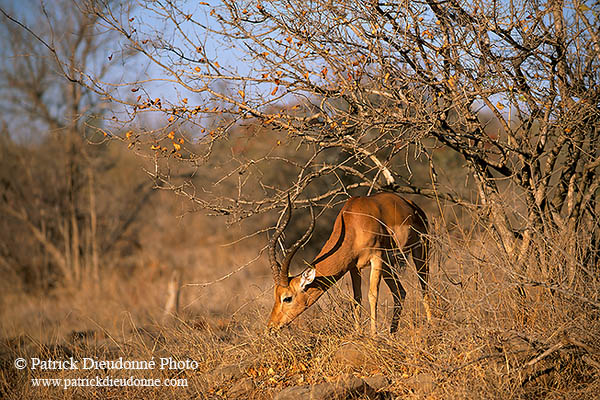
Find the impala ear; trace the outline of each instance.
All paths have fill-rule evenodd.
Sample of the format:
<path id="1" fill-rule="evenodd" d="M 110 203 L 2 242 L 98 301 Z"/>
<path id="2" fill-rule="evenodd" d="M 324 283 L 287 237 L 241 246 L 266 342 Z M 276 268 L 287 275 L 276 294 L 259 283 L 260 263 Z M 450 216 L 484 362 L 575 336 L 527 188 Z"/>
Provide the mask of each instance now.
<path id="1" fill-rule="evenodd" d="M 316 269 L 314 268 L 307 268 L 301 275 L 300 284 L 300 288 L 303 290 L 314 281 L 316 274 Z"/>

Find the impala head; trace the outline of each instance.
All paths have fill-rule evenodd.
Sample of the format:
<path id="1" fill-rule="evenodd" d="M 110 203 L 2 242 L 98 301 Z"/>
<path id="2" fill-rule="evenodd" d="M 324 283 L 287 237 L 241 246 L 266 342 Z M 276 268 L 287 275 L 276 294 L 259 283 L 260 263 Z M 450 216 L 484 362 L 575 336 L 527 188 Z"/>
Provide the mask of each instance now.
<path id="1" fill-rule="evenodd" d="M 287 286 L 275 285 L 275 302 L 268 323 L 268 328 L 272 330 L 280 328 L 288 324 L 312 304 L 311 297 L 307 291 L 307 286 L 314 281 L 316 270 L 313 268 L 307 268 L 301 275 L 291 278 Z"/>
<path id="2" fill-rule="evenodd" d="M 277 229 L 274 235 L 269 242 L 269 257 L 275 285 L 275 302 L 268 323 L 268 328 L 272 330 L 277 329 L 289 323 L 313 303 L 306 289 L 314 280 L 316 272 L 315 268 L 308 268 L 301 275 L 291 278 L 289 276 L 289 267 L 292 259 L 297 250 L 308 240 L 314 228 L 314 214 L 311 206 L 311 211 L 312 221 L 308 229 L 305 233 L 288 251 L 282 263 L 279 263 L 276 258 L 276 244 L 291 218 L 291 201 L 288 194 L 288 203 L 285 212 L 286 215 L 282 223 Z"/>

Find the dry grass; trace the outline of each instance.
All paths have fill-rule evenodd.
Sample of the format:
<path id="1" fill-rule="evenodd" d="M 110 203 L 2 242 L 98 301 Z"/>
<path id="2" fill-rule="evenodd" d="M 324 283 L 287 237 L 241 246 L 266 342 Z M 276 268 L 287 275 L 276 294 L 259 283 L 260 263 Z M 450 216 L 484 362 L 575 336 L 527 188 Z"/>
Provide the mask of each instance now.
<path id="1" fill-rule="evenodd" d="M 284 387 L 333 380 L 346 371 L 361 377 L 383 375 L 389 383 L 380 392 L 382 398 L 596 398 L 600 385 L 600 328 L 597 298 L 600 287 L 594 266 L 582 266 L 573 249 L 574 235 L 563 233 L 534 244 L 530 256 L 519 265 L 497 247 L 489 234 L 482 229 L 449 233 L 436 228 L 431 282 L 435 321 L 426 323 L 412 268 L 404 275 L 408 294 L 399 331 L 391 336 L 386 331 L 389 320 L 381 321 L 381 335 L 373 338 L 355 329 L 350 317 L 349 286 L 345 279 L 333 289 L 318 304 L 277 335 L 266 335 L 264 326 L 271 302 L 270 282 L 264 259 L 218 283 L 204 287 L 189 286 L 182 289 L 182 311 L 176 319 L 162 320 L 170 269 L 148 259 L 126 276 L 116 271 L 105 273 L 101 290 L 96 287 L 55 290 L 51 296 L 39 296 L 6 287 L 2 292 L 0 396 L 6 398 L 270 398 Z M 143 360 L 166 358 L 198 361 L 198 369 L 154 369 L 142 371 L 94 370 L 60 371 L 16 370 L 12 364 L 17 357 L 51 359 L 81 358 Z M 178 251 L 178 265 L 190 262 L 183 281 L 211 281 L 251 259 L 257 252 L 248 250 L 261 241 L 222 248 L 210 244 Z M 32 387 L 31 378 L 89 378 L 97 376 L 187 379 L 187 387 L 169 388 L 118 387 L 114 388 L 78 388 Z M 389 318 L 391 299 L 385 288 L 380 314 Z M 362 356 L 354 360 L 340 359 L 340 349 L 352 348 Z"/>

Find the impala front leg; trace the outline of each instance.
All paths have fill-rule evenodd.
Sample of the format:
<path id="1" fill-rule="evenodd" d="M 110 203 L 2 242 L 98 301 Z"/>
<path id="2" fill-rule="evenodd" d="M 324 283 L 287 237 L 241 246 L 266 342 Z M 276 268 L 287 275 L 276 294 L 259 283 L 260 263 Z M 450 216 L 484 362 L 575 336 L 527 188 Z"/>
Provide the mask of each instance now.
<path id="1" fill-rule="evenodd" d="M 393 266 L 392 266 L 383 271 L 383 277 L 384 281 L 387 285 L 392 293 L 393 298 L 394 302 L 394 306 L 392 320 L 390 328 L 390 333 L 396 332 L 398 326 L 398 322 L 402 311 L 402 304 L 405 298 L 406 293 Z"/>
<path id="2" fill-rule="evenodd" d="M 378 298 L 379 286 L 382 275 L 382 259 L 378 256 L 373 256 L 370 261 L 371 265 L 370 281 L 369 286 L 369 291 L 368 295 L 369 299 L 371 316 L 370 314 L 371 329 L 371 333 L 374 337 L 376 335 L 377 327 L 376 323 L 377 319 L 377 302 Z"/>

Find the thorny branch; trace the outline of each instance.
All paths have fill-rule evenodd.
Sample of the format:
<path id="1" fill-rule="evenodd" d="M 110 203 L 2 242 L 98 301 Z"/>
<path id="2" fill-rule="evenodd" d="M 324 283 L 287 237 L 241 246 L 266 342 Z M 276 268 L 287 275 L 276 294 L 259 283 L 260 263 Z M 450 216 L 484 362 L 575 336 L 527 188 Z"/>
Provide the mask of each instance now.
<path id="1" fill-rule="evenodd" d="M 533 231 L 551 232 L 564 227 L 591 230 L 594 244 L 588 258 L 598 261 L 600 236 L 598 221 L 600 89 L 598 14 L 576 2 L 553 2 L 544 8 L 525 0 L 509 7 L 483 1 L 463 2 L 364 3 L 316 1 L 309 12 L 302 1 L 263 1 L 202 3 L 189 8 L 183 1 L 141 2 L 141 14 L 113 2 L 87 1 L 81 9 L 122 39 L 118 44 L 145 59 L 150 67 L 144 79 L 99 80 L 85 71 L 77 71 L 79 83 L 124 109 L 111 117 L 112 128 L 103 128 L 108 137 L 119 138 L 155 165 L 149 174 L 159 187 L 175 191 L 216 214 L 231 216 L 234 221 L 282 207 L 287 194 L 293 192 L 299 204 L 322 201 L 324 206 L 335 196 L 389 189 L 439 198 L 486 211 L 503 247 L 519 257 L 527 253 Z M 424 160 L 439 172 L 451 157 L 460 157 L 468 167 L 464 175 L 420 182 L 410 171 Z M 515 191 L 526 212 L 523 216 L 505 206 L 507 187 Z M 456 191 L 457 182 L 470 179 L 479 196 L 474 202 L 466 191 Z M 150 117 L 161 124 L 151 129 L 130 128 L 132 121 L 143 126 Z M 175 88 L 175 92 L 162 89 L 167 82 Z M 172 174 L 176 168 L 188 170 L 183 174 Z"/>

